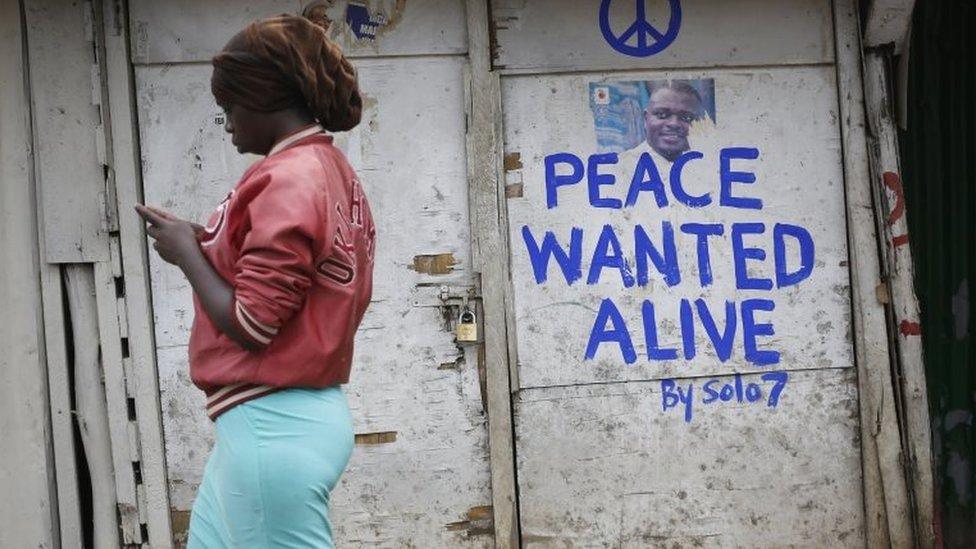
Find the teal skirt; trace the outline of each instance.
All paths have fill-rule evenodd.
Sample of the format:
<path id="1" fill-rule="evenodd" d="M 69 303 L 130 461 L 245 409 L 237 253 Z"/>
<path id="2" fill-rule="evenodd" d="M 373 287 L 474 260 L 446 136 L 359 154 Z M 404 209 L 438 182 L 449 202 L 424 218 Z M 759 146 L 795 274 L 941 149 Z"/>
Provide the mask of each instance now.
<path id="1" fill-rule="evenodd" d="M 192 509 L 187 549 L 314 548 L 333 548 L 329 506 L 330 496 L 347 464 L 353 449 L 354 436 L 348 403 L 341 387 L 335 386 L 324 389 L 286 389 L 238 405 L 216 419 L 216 440 Z"/>

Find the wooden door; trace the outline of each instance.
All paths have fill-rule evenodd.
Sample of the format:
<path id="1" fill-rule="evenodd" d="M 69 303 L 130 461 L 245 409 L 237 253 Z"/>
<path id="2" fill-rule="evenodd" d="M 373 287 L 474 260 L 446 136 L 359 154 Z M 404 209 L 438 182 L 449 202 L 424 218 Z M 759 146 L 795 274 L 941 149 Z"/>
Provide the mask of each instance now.
<path id="1" fill-rule="evenodd" d="M 365 102 L 363 121 L 355 130 L 335 137 L 360 176 L 374 212 L 378 233 L 374 297 L 358 335 L 351 383 L 346 388 L 354 414 L 357 442 L 353 458 L 334 496 L 332 512 L 339 546 L 416 547 L 489 547 L 493 542 L 487 423 L 480 384 L 477 345 L 463 346 L 454 341 L 455 319 L 466 298 L 477 309 L 477 293 L 470 260 L 463 76 L 467 50 L 464 4 L 453 0 L 332 2 L 325 13 L 333 20 L 332 34 L 356 65 Z M 131 1 L 130 24 L 146 200 L 188 219 L 204 220 L 255 158 L 237 155 L 224 131 L 222 116 L 209 91 L 210 59 L 234 33 L 255 18 L 302 11 L 300 2 L 258 0 L 191 2 L 153 2 Z M 176 533 L 185 532 L 192 502 L 209 452 L 214 427 L 203 413 L 204 395 L 189 382 L 186 347 L 192 318 L 191 291 L 181 273 L 154 256 L 149 258 L 170 495 Z"/>
<path id="2" fill-rule="evenodd" d="M 550 0 L 492 2 L 501 84 L 508 219 L 519 381 L 513 404 L 522 538 L 526 546 L 861 546 L 864 538 L 858 387 L 854 359 L 842 139 L 831 4 L 826 1 L 612 1 L 572 4 Z"/>

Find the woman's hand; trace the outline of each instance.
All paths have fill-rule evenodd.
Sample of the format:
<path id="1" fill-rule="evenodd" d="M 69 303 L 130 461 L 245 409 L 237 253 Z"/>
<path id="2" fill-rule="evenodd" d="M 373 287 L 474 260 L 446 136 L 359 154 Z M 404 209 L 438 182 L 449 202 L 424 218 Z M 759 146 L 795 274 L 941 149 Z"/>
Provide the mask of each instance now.
<path id="1" fill-rule="evenodd" d="M 136 205 L 135 210 L 148 223 L 147 234 L 155 239 L 154 247 L 162 259 L 179 267 L 185 274 L 206 313 L 220 331 L 235 341 L 243 348 L 249 350 L 258 350 L 250 340 L 238 332 L 231 314 L 234 302 L 234 288 L 217 273 L 204 255 L 198 244 L 198 238 L 205 231 L 202 226 L 182 220 L 166 212 L 143 205 Z"/>
<path id="2" fill-rule="evenodd" d="M 135 206 L 136 211 L 144 221 L 148 223 L 147 234 L 155 240 L 153 247 L 164 261 L 179 266 L 193 253 L 199 253 L 198 236 L 203 230 L 202 226 L 182 220 L 166 212 L 140 204 Z"/>

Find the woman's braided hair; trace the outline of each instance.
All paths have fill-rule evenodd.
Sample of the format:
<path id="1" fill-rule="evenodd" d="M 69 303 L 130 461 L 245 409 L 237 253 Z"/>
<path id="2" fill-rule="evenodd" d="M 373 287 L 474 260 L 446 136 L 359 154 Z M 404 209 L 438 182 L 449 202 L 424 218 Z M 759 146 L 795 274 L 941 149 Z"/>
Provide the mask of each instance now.
<path id="1" fill-rule="evenodd" d="M 344 56 L 339 46 L 328 38 L 324 29 L 299 16 L 283 15 L 251 23 L 234 37 L 213 59 L 212 92 L 218 102 L 225 105 L 236 104 L 252 110 L 267 112 L 298 106 L 305 106 L 326 130 L 333 131 L 348 131 L 360 122 L 362 111 L 362 99 L 359 92 L 355 69 Z"/>

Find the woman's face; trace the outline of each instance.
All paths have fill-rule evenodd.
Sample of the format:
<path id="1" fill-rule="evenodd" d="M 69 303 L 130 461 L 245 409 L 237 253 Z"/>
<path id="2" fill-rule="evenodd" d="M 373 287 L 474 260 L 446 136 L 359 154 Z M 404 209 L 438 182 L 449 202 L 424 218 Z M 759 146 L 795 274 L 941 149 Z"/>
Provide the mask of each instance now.
<path id="1" fill-rule="evenodd" d="M 274 138 L 269 131 L 270 124 L 265 119 L 268 113 L 253 111 L 239 105 L 220 105 L 225 113 L 225 131 L 231 134 L 232 142 L 240 153 L 250 153 L 262 155 L 267 153 L 273 145 Z"/>

